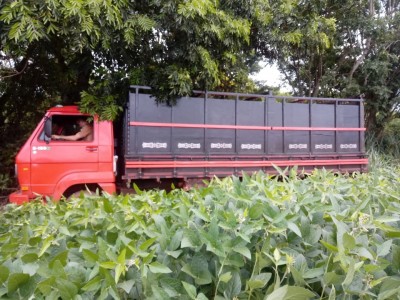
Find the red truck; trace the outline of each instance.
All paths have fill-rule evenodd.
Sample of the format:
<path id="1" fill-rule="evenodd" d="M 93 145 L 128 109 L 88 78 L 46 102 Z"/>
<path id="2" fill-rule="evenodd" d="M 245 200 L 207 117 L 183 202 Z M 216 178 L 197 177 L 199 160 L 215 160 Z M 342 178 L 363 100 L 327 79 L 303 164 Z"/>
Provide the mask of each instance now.
<path id="1" fill-rule="evenodd" d="M 162 104 L 152 97 L 148 87 L 133 86 L 130 91 L 122 128 L 113 128 L 114 124 L 110 121 L 99 121 L 98 116 L 93 117 L 93 139 L 89 141 L 53 140 L 50 135 L 61 132 L 65 135 L 74 135 L 79 129 L 76 124 L 77 118 L 91 117 L 81 113 L 76 106 L 54 107 L 48 110 L 16 157 L 16 172 L 20 189 L 9 196 L 10 202 L 20 204 L 41 196 L 49 196 L 56 200 L 85 189 L 104 191 L 111 194 L 117 192 L 119 186 L 126 186 L 139 180 L 148 180 L 154 182 L 172 180 L 183 182 L 217 176 L 240 175 L 244 172 L 251 173 L 256 171 L 275 172 L 275 166 L 282 167 L 299 166 L 300 170 L 310 171 L 315 168 L 325 168 L 340 172 L 366 171 L 368 163 L 364 146 L 364 121 L 363 102 L 359 99 L 344 99 L 296 97 L 287 97 L 268 95 L 194 91 L 192 96 L 178 99 L 175 105 Z M 123 134 L 113 136 L 116 129 Z"/>

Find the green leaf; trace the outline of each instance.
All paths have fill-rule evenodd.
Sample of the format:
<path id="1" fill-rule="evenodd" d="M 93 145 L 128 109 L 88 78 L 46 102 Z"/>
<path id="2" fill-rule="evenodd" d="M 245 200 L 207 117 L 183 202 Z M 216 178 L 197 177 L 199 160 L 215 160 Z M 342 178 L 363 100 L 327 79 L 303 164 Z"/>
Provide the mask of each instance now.
<path id="1" fill-rule="evenodd" d="M 102 280 L 100 276 L 96 276 L 87 282 L 82 288 L 82 290 L 89 292 L 96 291 L 98 291 L 101 287 Z"/>
<path id="2" fill-rule="evenodd" d="M 321 240 L 320 241 L 320 242 L 324 247 L 333 252 L 338 252 L 338 247 L 335 246 L 328 243 L 328 242 Z"/>
<path id="3" fill-rule="evenodd" d="M 149 265 L 149 267 L 151 272 L 156 274 L 159 273 L 170 273 L 172 272 L 171 269 L 164 265 L 158 262 L 154 262 Z"/>
<path id="4" fill-rule="evenodd" d="M 232 250 L 240 254 L 241 254 L 250 260 L 251 260 L 251 254 L 250 250 L 246 247 L 242 246 L 244 247 L 234 247 Z"/>
<path id="5" fill-rule="evenodd" d="M 49 278 L 40 282 L 39 282 L 37 286 L 41 293 L 45 296 L 49 296 L 53 290 L 53 288 L 55 285 L 56 278 L 53 276 Z"/>
<path id="6" fill-rule="evenodd" d="M 392 252 L 393 258 L 392 262 L 393 266 L 396 270 L 400 270 L 400 246 L 396 245 L 392 245 Z M 1 271 L 0 269 L 0 273 L 1 275 Z M 0 282 L 1 284 L 1 279 Z"/>
<path id="7" fill-rule="evenodd" d="M 262 216 L 264 207 L 261 203 L 257 203 L 250 208 L 249 213 L 249 217 L 252 219 L 258 219 Z"/>
<path id="8" fill-rule="evenodd" d="M 101 262 L 100 265 L 102 268 L 109 269 L 114 269 L 117 265 L 117 263 L 113 261 L 107 261 L 105 262 Z"/>
<path id="9" fill-rule="evenodd" d="M 355 271 L 355 263 L 352 259 L 349 264 L 345 279 L 342 284 L 345 285 L 350 285 L 352 282 L 354 277 Z"/>
<path id="10" fill-rule="evenodd" d="M 61 297 L 63 300 L 74 299 L 78 292 L 78 289 L 75 284 L 74 284 L 68 280 L 61 278 L 57 278 L 56 281 L 56 286 L 58 290 L 60 293 Z"/>
<path id="11" fill-rule="evenodd" d="M 40 251 L 39 252 L 38 256 L 41 257 L 46 251 L 50 246 L 54 238 L 53 236 L 50 236 L 48 237 L 44 240 Z"/>
<path id="12" fill-rule="evenodd" d="M 52 269 L 56 261 L 59 261 L 63 267 L 64 266 L 67 264 L 67 260 L 69 251 L 67 250 L 65 251 L 63 251 L 58 254 L 50 261 L 49 266 Z"/>
<path id="13" fill-rule="evenodd" d="M 110 201 L 108 200 L 110 199 L 104 198 L 103 197 L 103 201 L 104 211 L 107 213 L 113 213 L 114 210 L 112 205 Z"/>
<path id="14" fill-rule="evenodd" d="M 240 276 L 238 272 L 234 272 L 232 275 L 232 279 L 228 282 L 224 291 L 224 296 L 229 299 L 233 299 L 239 295 L 241 291 L 241 287 L 242 285 Z"/>
<path id="15" fill-rule="evenodd" d="M 303 277 L 307 279 L 313 278 L 317 278 L 323 275 L 324 273 L 324 268 L 316 268 L 314 269 L 310 269 L 304 272 L 304 273 Z"/>
<path id="16" fill-rule="evenodd" d="M 131 280 L 120 282 L 122 283 L 118 283 L 118 287 L 122 289 L 128 294 L 129 294 L 133 287 L 135 283 L 135 280 L 131 279 Z"/>
<path id="17" fill-rule="evenodd" d="M 226 282 L 225 283 L 229 281 L 232 277 L 232 276 L 231 272 L 227 272 L 219 276 L 219 280 L 222 282 Z"/>
<path id="18" fill-rule="evenodd" d="M 301 232 L 299 228 L 295 223 L 289 222 L 287 224 L 288 228 L 292 231 L 297 235 L 300 237 L 302 237 L 302 236 Z"/>
<path id="19" fill-rule="evenodd" d="M 9 274 L 10 273 L 8 268 L 2 265 L 0 265 L 0 285 L 4 283 L 8 278 Z"/>
<path id="20" fill-rule="evenodd" d="M 390 253 L 390 250 L 392 246 L 392 240 L 387 240 L 389 241 L 386 241 L 382 244 L 377 246 L 377 256 L 379 257 L 383 257 Z"/>
<path id="21" fill-rule="evenodd" d="M 210 299 L 206 297 L 203 293 L 199 293 L 196 298 L 196 300 L 208 300 Z"/>
<path id="22" fill-rule="evenodd" d="M 266 299 L 267 300 L 305 300 L 310 299 L 315 297 L 315 294 L 305 288 L 292 286 L 285 285 L 277 289 L 270 294 Z"/>
<path id="23" fill-rule="evenodd" d="M 12 294 L 14 292 L 24 284 L 28 282 L 30 278 L 31 277 L 27 274 L 21 273 L 14 273 L 10 275 L 9 275 L 7 288 L 8 294 Z"/>
<path id="24" fill-rule="evenodd" d="M 181 248 L 195 248 L 202 245 L 202 243 L 198 234 L 196 231 L 187 229 L 187 230 L 184 231 L 182 240 L 181 244 Z"/>
<path id="25" fill-rule="evenodd" d="M 380 288 L 380 289 L 377 300 L 378 299 L 379 300 L 392 299 L 390 298 L 394 295 L 398 295 L 400 292 L 400 280 L 397 278 L 387 278 L 382 284 Z"/>
<path id="26" fill-rule="evenodd" d="M 306 284 L 305 280 L 304 279 L 302 274 L 295 268 L 291 268 L 291 272 L 296 285 L 299 286 L 305 286 Z"/>
<path id="27" fill-rule="evenodd" d="M 271 279 L 272 275 L 271 273 L 259 273 L 261 274 L 251 277 L 248 283 L 247 283 L 251 290 L 256 289 L 260 289 L 265 287 L 265 286 L 268 282 Z"/>
<path id="28" fill-rule="evenodd" d="M 196 299 L 196 296 L 197 294 L 195 286 L 192 285 L 186 282 L 182 281 L 183 286 L 185 289 L 187 293 L 191 299 Z"/>
<path id="29" fill-rule="evenodd" d="M 30 263 L 34 262 L 38 260 L 38 255 L 35 253 L 28 253 L 21 257 L 21 260 L 25 263 Z"/>
<path id="30" fill-rule="evenodd" d="M 356 244 L 355 238 L 354 237 L 350 235 L 346 232 L 343 236 L 343 244 L 344 248 L 351 250 L 353 250 L 355 248 Z"/>
<path id="31" fill-rule="evenodd" d="M 142 243 L 139 247 L 139 249 L 143 250 L 141 251 L 146 251 L 156 240 L 156 238 L 153 238 L 149 239 Z"/>
<path id="32" fill-rule="evenodd" d="M 339 275 L 334 272 L 329 272 L 325 274 L 323 278 L 325 284 L 328 285 L 335 285 L 343 282 L 344 278 L 344 276 L 343 275 Z"/>
<path id="33" fill-rule="evenodd" d="M 85 260 L 90 263 L 93 264 L 97 263 L 99 260 L 99 256 L 93 252 L 88 249 L 83 249 L 82 253 Z"/>

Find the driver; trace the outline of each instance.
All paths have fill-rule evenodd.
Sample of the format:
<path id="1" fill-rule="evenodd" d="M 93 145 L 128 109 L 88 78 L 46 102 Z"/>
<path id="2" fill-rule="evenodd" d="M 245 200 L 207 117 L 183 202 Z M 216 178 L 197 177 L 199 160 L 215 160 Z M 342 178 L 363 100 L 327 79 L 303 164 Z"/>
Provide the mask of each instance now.
<path id="1" fill-rule="evenodd" d="M 78 118 L 76 122 L 80 128 L 80 131 L 73 135 L 57 135 L 55 134 L 51 135 L 52 139 L 57 139 L 71 141 L 92 141 L 93 139 L 93 130 L 92 125 L 88 123 L 86 119 L 82 118 Z"/>

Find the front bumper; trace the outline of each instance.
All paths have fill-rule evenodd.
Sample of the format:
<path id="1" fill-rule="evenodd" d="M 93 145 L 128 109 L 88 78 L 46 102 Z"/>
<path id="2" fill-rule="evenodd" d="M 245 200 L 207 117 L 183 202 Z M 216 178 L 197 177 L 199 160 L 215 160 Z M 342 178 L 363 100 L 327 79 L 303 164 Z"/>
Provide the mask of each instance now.
<path id="1" fill-rule="evenodd" d="M 19 190 L 9 195 L 9 201 L 10 203 L 14 203 L 18 205 L 20 205 L 26 202 L 29 202 L 29 197 L 28 195 L 23 193 L 23 192 Z"/>

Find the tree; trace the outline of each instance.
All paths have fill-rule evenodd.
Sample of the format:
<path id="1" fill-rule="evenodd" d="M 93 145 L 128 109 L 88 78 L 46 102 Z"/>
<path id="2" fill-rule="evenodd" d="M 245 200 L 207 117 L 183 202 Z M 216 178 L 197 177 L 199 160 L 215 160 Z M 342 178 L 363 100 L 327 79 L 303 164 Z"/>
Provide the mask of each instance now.
<path id="1" fill-rule="evenodd" d="M 263 54 L 272 59 L 277 60 L 279 68 L 285 75 L 288 82 L 298 94 L 309 96 L 364 97 L 366 110 L 366 123 L 369 133 L 379 137 L 388 121 L 393 117 L 399 102 L 399 47 L 400 25 L 399 1 L 386 0 L 338 1 L 325 0 L 327 1 L 309 1 L 305 3 L 295 2 L 288 14 L 275 17 L 268 30 L 261 31 L 260 36 L 272 42 L 272 46 L 260 44 L 260 49 Z M 278 35 L 272 30 L 278 25 L 284 28 L 284 34 Z"/>
<path id="2" fill-rule="evenodd" d="M 168 0 L 137 1 L 117 0 L 111 1 L 93 0 L 89 1 L 69 0 L 33 0 L 28 2 L 21 0 L 5 0 L 0 3 L 0 83 L 1 87 L 0 100 L 2 111 L 0 118 L 0 137 L 5 142 L 0 160 L 3 167 L 11 165 L 12 158 L 21 144 L 40 118 L 46 108 L 55 104 L 67 104 L 78 103 L 85 112 L 98 113 L 103 119 L 114 119 L 120 112 L 129 84 L 151 85 L 156 95 L 162 100 L 171 101 L 178 95 L 189 94 L 193 88 L 209 89 L 213 88 L 232 89 L 235 85 L 243 89 L 247 88 L 247 55 L 243 49 L 249 43 L 250 21 L 232 12 L 217 1 L 201 0 L 184 1 Z"/>

